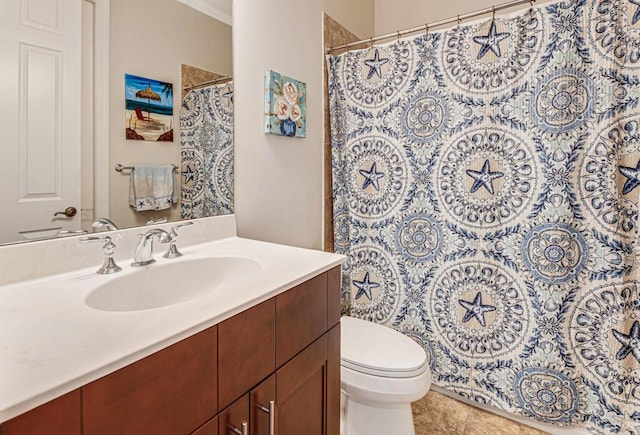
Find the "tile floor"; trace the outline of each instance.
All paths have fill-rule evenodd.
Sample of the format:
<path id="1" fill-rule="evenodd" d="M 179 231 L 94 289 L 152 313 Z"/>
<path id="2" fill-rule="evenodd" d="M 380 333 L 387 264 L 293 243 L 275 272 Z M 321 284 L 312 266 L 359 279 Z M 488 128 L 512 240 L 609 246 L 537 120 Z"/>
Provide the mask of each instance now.
<path id="1" fill-rule="evenodd" d="M 414 423 L 417 435 L 542 435 L 546 433 L 485 411 L 455 400 L 430 390 L 426 397 L 413 404 Z"/>

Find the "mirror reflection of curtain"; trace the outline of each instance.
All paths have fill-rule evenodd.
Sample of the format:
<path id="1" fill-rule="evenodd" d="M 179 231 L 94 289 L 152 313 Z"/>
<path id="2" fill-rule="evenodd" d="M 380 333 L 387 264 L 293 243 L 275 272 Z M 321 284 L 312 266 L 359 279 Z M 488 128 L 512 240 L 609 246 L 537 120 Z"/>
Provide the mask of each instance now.
<path id="1" fill-rule="evenodd" d="M 187 219 L 214 216 L 233 213 L 233 82 L 226 83 L 190 91 L 184 98 L 180 114 L 182 202 L 181 217 Z"/>

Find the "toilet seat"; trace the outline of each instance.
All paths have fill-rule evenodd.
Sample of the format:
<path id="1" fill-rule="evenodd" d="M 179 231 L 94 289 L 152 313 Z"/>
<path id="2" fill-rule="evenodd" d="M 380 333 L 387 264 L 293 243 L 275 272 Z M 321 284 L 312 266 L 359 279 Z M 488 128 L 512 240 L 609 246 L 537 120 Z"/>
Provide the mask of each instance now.
<path id="1" fill-rule="evenodd" d="M 341 320 L 341 362 L 342 366 L 360 373 L 387 378 L 410 378 L 419 376 L 428 370 L 428 363 L 424 349 L 418 344 L 404 335 L 388 327 L 348 316 L 344 316 Z"/>

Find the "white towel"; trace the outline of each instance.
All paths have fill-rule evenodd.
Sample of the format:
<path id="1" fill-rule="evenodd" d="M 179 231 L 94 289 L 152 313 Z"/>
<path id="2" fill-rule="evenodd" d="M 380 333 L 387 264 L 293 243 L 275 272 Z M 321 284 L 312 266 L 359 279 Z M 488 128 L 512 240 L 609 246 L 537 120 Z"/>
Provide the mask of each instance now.
<path id="1" fill-rule="evenodd" d="M 160 166 L 142 165 L 136 165 L 132 171 L 130 177 L 129 205 L 137 211 L 160 210 L 169 208 L 173 204 L 177 203 L 178 195 L 173 165 Z"/>

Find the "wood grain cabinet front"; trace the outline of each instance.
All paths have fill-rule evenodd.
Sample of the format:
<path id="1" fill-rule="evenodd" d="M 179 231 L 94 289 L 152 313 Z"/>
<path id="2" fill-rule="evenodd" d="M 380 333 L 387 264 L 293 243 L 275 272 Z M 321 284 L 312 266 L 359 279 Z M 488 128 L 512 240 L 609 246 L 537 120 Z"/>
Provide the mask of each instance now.
<path id="1" fill-rule="evenodd" d="M 10 420 L 2 424 L 0 428 L 0 435 L 77 435 L 81 434 L 81 419 L 80 415 L 81 403 L 81 397 L 80 390 L 75 390 Z"/>
<path id="2" fill-rule="evenodd" d="M 219 370 L 219 400 L 220 408 L 224 408 L 240 396 L 248 391 L 275 370 L 275 300 L 273 298 L 242 312 L 222 322 L 218 326 L 219 340 L 218 344 Z"/>
<path id="3" fill-rule="evenodd" d="M 141 434 L 168 435 L 188 434 L 195 430 L 217 413 L 217 327 L 212 327 L 93 382 L 83 387 L 82 392 L 83 435 Z"/>
<path id="4" fill-rule="evenodd" d="M 230 405 L 221 412 L 218 417 L 219 424 L 218 429 L 219 435 L 249 435 L 249 394 L 245 394 Z"/>
<path id="5" fill-rule="evenodd" d="M 327 307 L 328 303 L 327 292 L 327 272 L 307 281 L 276 297 L 276 366 L 281 366 L 299 352 L 327 331 Z"/>

